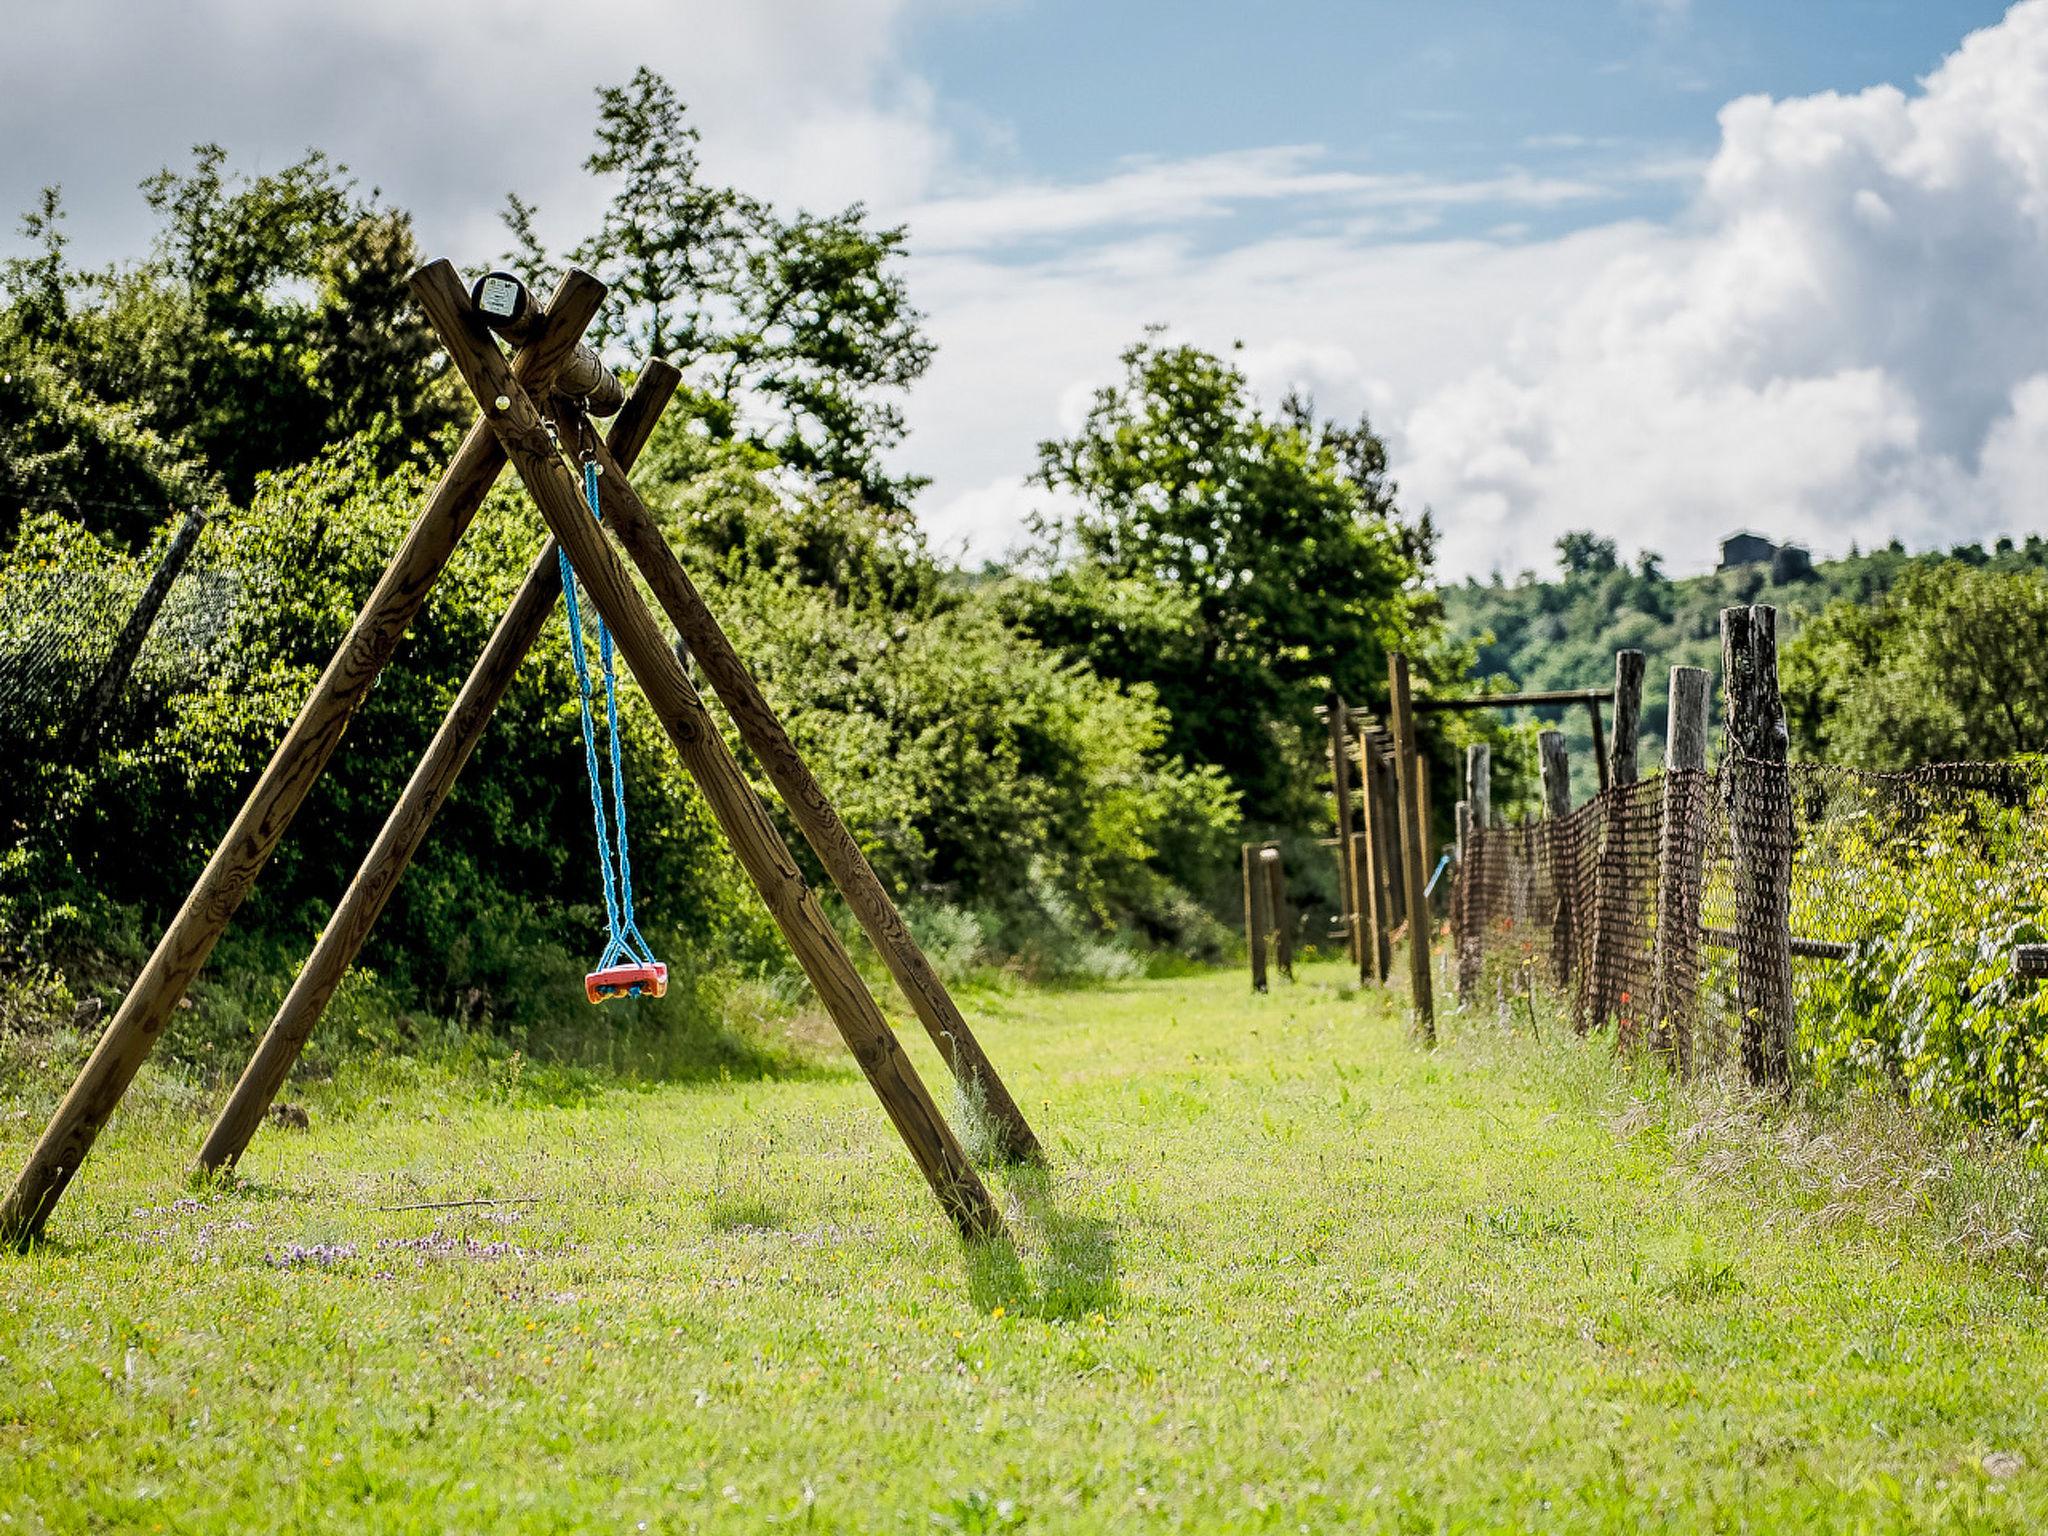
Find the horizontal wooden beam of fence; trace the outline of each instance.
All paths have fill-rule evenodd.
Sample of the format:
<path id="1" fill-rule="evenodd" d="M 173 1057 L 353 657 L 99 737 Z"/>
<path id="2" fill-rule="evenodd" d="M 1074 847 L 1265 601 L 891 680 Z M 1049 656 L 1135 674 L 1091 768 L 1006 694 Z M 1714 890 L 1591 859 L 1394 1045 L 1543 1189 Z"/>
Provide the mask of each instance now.
<path id="1" fill-rule="evenodd" d="M 1841 961 L 1851 958 L 1855 948 L 1851 944 L 1794 937 L 1790 939 L 1790 953 L 1793 957 Z M 1736 949 L 1740 947 L 1739 936 L 1732 930 L 1702 926 L 1701 933 L 1703 942 L 1719 948 Z M 2044 959 L 2044 966 L 2048 966 L 2048 959 Z M 2043 974 L 2048 974 L 2048 968 L 2044 968 Z"/>
<path id="2" fill-rule="evenodd" d="M 1559 706 L 1611 701 L 1615 695 L 1612 688 L 1554 690 L 1438 698 L 1415 698 L 1411 707 L 1416 712 L 1455 711 L 1532 706 Z"/>

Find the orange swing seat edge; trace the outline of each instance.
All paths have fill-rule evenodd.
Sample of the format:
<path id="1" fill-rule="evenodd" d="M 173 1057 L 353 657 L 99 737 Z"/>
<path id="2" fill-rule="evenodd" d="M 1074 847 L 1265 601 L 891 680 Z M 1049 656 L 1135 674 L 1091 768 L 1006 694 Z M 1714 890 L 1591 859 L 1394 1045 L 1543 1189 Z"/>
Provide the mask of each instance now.
<path id="1" fill-rule="evenodd" d="M 606 968 L 586 974 L 586 993 L 588 1001 L 593 1004 L 636 996 L 662 997 L 667 990 L 668 966 L 659 962 L 625 964 Z"/>

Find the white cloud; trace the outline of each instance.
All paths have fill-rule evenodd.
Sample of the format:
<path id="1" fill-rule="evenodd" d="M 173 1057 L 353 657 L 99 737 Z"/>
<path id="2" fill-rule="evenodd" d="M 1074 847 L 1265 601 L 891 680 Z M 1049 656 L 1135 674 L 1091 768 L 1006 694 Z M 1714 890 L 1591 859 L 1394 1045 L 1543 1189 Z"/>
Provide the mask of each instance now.
<path id="1" fill-rule="evenodd" d="M 1499 363 L 1429 394 L 1402 424 L 1403 470 L 1411 492 L 1434 502 L 1446 531 L 1446 563 L 1454 572 L 1540 562 L 1559 527 L 1585 525 L 1698 566 L 1714 533 L 1745 523 L 1832 550 L 1897 536 L 1922 545 L 2047 524 L 2042 495 L 2048 459 L 2048 165 L 2048 0 L 2031 0 L 1967 42 L 1911 95 L 1889 88 L 1780 101 L 1745 97 L 1722 110 L 1722 144 L 1682 230 L 1649 234 L 1593 274 L 1553 324 L 1532 329 Z"/>

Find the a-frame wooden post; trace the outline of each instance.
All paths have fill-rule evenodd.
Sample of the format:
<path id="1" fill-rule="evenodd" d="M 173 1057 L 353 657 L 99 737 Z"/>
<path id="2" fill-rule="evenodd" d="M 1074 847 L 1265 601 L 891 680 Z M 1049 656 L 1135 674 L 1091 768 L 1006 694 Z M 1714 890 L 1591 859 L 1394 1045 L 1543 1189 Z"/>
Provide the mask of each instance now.
<path id="1" fill-rule="evenodd" d="M 530 566 L 514 598 L 471 671 L 244 1070 L 202 1146 L 197 1162 L 206 1171 L 234 1165 L 242 1155 L 418 849 L 518 670 L 560 601 L 559 544 L 550 536 Z M 680 372 L 665 361 L 649 361 L 609 431 L 615 463 L 633 464 L 681 379 Z"/>
<path id="2" fill-rule="evenodd" d="M 981 1103 L 1010 1161 L 1041 1162 L 1045 1156 L 1032 1128 L 828 796 L 789 737 L 780 720 L 613 455 L 605 450 L 581 413 L 572 408 L 556 410 L 563 443 L 592 442 L 599 467 L 600 504 L 606 521 L 647 583 L 807 841 L 846 902 L 969 1100 Z"/>
<path id="3" fill-rule="evenodd" d="M 475 313 L 453 266 L 440 260 L 413 274 L 412 290 L 477 399 L 494 405 L 486 415 L 554 536 L 562 543 L 590 599 L 613 632 L 615 643 L 773 917 L 938 1199 L 964 1237 L 998 1237 L 1005 1229 L 992 1199 L 853 966 L 757 795 L 732 757 L 695 689 L 584 501 L 582 492 L 548 434 L 546 422 Z"/>
<path id="4" fill-rule="evenodd" d="M 492 428 L 480 419 L 470 431 L 265 769 L 33 1149 L 0 1208 L 0 1242 L 19 1245 L 34 1240 L 122 1097 L 334 751 L 354 710 L 388 661 L 507 461 Z M 576 346 L 604 296 L 604 286 L 585 272 L 567 273 L 548 306 L 542 332 L 505 372 L 508 388 L 545 390 Z"/>

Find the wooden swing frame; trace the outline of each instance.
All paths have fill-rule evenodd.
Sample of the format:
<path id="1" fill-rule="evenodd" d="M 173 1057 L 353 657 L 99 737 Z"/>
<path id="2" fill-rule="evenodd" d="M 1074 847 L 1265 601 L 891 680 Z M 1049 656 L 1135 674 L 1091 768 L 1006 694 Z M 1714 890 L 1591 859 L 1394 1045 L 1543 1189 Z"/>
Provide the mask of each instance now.
<path id="1" fill-rule="evenodd" d="M 32 1244 L 341 739 L 348 721 L 398 644 L 507 462 L 513 465 L 551 532 L 204 1141 L 198 1166 L 219 1171 L 237 1163 L 560 597 L 557 551 L 562 549 L 730 844 L 945 1212 L 965 1239 L 1000 1238 L 1005 1225 L 981 1178 L 909 1060 L 608 538 L 608 527 L 648 585 L 965 1092 L 987 1115 L 1011 1161 L 1044 1161 L 1040 1143 L 899 912 L 626 476 L 681 379 L 672 364 L 649 361 L 604 438 L 591 425 L 588 408 L 618 400 L 617 388 L 581 338 L 607 291 L 593 275 L 571 268 L 542 310 L 524 306 L 495 324 L 518 348 L 509 362 L 453 266 L 441 259 L 412 274 L 411 289 L 478 403 L 480 413 L 338 649 L 37 1143 L 0 1208 L 0 1242 Z M 597 458 L 603 528 L 592 515 L 557 443 L 588 445 Z"/>

